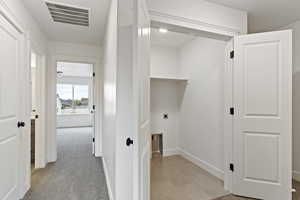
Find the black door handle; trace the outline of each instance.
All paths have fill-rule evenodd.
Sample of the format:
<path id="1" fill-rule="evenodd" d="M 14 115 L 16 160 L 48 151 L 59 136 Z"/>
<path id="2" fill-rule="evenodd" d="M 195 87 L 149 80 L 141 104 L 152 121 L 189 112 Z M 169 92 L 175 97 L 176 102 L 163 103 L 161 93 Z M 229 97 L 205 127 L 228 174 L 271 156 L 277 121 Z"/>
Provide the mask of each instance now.
<path id="1" fill-rule="evenodd" d="M 133 145 L 133 140 L 131 138 L 127 138 L 126 143 L 127 146 Z"/>
<path id="2" fill-rule="evenodd" d="M 18 122 L 17 125 L 18 128 L 23 127 L 25 127 L 25 122 Z"/>

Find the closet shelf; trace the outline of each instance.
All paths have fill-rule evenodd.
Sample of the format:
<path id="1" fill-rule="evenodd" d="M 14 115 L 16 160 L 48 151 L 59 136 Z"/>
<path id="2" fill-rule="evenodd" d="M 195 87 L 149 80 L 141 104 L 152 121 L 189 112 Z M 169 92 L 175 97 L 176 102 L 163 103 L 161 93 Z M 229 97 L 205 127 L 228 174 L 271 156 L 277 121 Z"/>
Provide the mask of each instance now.
<path id="1" fill-rule="evenodd" d="M 179 77 L 181 78 L 177 77 L 170 77 L 156 76 L 150 76 L 150 79 L 156 80 L 155 79 L 165 80 L 169 80 L 182 81 L 188 81 L 188 79 L 186 78 Z"/>

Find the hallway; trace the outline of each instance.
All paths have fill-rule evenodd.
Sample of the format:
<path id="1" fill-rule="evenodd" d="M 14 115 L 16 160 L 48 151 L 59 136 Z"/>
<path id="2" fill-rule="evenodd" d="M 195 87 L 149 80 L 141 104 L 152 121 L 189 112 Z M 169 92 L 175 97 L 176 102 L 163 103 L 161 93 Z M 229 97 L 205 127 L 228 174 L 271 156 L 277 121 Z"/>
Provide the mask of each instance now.
<path id="1" fill-rule="evenodd" d="M 108 200 L 108 195 L 105 181 L 105 177 L 101 160 L 101 158 L 95 158 L 92 154 L 92 147 L 91 143 L 92 139 L 92 132 L 91 128 L 72 128 L 68 129 L 58 129 L 57 133 L 58 153 L 58 158 L 56 163 L 51 163 L 44 169 L 34 171 L 32 175 L 32 186 L 23 200 L 100 200 Z"/>

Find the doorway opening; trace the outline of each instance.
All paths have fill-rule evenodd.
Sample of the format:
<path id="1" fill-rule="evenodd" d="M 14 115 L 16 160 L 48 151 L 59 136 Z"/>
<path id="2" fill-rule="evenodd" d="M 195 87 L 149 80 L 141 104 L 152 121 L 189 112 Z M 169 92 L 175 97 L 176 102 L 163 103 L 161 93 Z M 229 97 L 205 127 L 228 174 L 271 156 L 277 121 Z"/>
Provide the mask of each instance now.
<path id="1" fill-rule="evenodd" d="M 35 167 L 35 155 L 36 151 L 35 144 L 36 144 L 35 135 L 38 131 L 36 126 L 38 117 L 37 102 L 38 95 L 37 92 L 37 74 L 38 76 L 37 69 L 37 55 L 36 53 L 32 51 L 31 54 L 30 59 L 31 79 L 30 84 L 31 82 L 31 145 L 30 143 L 31 147 L 31 170 L 32 172 Z"/>
<path id="2" fill-rule="evenodd" d="M 66 148 L 84 148 L 88 154 L 95 154 L 95 119 L 94 115 L 95 111 L 94 100 L 94 75 L 93 64 L 85 63 L 76 63 L 72 62 L 58 61 L 57 63 L 56 107 L 57 119 L 56 125 L 57 129 L 57 140 L 58 158 L 59 160 Z"/>
<path id="3" fill-rule="evenodd" d="M 45 98 L 46 94 L 45 89 L 45 58 L 41 55 L 32 49 L 31 48 L 29 64 L 30 72 L 29 88 L 30 100 L 30 108 L 29 112 L 30 116 L 30 155 L 31 171 L 33 172 L 34 169 L 42 168 L 45 167 L 45 123 Z"/>
<path id="4" fill-rule="evenodd" d="M 163 152 L 153 149 L 151 164 L 151 199 L 169 198 L 174 200 L 181 199 L 194 199 L 205 200 L 229 198 L 235 198 L 229 193 L 240 194 L 244 196 L 257 197 L 257 194 L 251 195 L 237 192 L 236 182 L 239 172 L 248 168 L 237 164 L 250 157 L 237 158 L 237 152 L 246 151 L 243 146 L 237 151 L 237 143 L 236 138 L 244 136 L 237 131 L 233 132 L 233 120 L 235 115 L 246 116 L 242 111 L 244 104 L 239 105 L 237 101 L 233 105 L 233 98 L 237 99 L 238 95 L 245 94 L 237 91 L 238 77 L 242 77 L 243 66 L 241 61 L 242 49 L 247 47 L 237 45 L 241 41 L 235 40 L 234 46 L 232 37 L 222 36 L 161 23 L 153 22 L 151 26 L 151 103 L 151 135 L 162 135 L 160 140 L 152 136 L 155 148 L 161 140 Z M 264 44 L 268 39 L 262 38 L 258 39 L 249 35 L 245 36 Z M 256 70 L 252 66 L 258 66 L 257 62 L 251 64 L 251 73 Z M 238 144 L 249 145 L 244 140 L 240 140 Z M 293 181 L 293 188 L 299 187 L 299 183 Z M 234 112 L 234 105 L 239 109 L 239 115 Z M 264 171 L 253 167 L 254 173 Z M 259 147 L 257 142 L 246 150 L 251 151 L 253 145 Z M 279 31 L 272 36 L 277 38 L 276 34 L 287 34 Z M 256 102 L 258 96 L 255 92 L 255 98 L 251 101 Z M 253 91 L 259 91 L 253 85 Z M 234 69 L 233 61 L 238 68 Z M 257 60 L 266 62 L 266 59 Z M 239 62 L 237 61 L 235 57 L 239 57 Z M 259 58 L 253 51 L 253 55 Z M 285 187 L 292 183 L 286 183 Z M 257 34 L 258 38 L 263 35 Z M 239 69 L 240 74 L 236 74 Z M 269 154 L 274 154 L 275 150 Z M 275 64 L 272 69 L 276 68 Z M 240 83 L 245 84 L 242 80 Z M 236 81 L 234 86 L 233 81 Z"/>
<path id="5" fill-rule="evenodd" d="M 230 194 L 224 188 L 223 178 L 224 174 L 224 137 L 223 133 L 224 105 L 224 84 L 225 52 L 229 38 L 206 37 L 195 32 L 174 27 L 152 25 L 151 32 L 151 48 L 150 97 L 152 147 L 151 172 L 151 200 L 164 198 L 176 200 L 183 199 L 209 200 Z"/>

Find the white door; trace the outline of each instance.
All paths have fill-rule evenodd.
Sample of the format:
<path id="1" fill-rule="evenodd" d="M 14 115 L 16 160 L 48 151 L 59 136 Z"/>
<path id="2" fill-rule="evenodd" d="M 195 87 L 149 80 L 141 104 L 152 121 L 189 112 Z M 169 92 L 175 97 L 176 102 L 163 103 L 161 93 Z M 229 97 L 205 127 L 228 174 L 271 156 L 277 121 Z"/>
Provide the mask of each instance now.
<path id="1" fill-rule="evenodd" d="M 234 161 L 233 184 L 233 194 L 267 200 L 291 200 L 292 178 L 292 68 L 292 31 L 279 31 L 264 33 L 254 34 L 235 37 L 234 42 L 234 48 L 235 52 L 234 59 L 234 95 L 233 100 L 235 109 L 234 116 L 233 163 Z"/>
<path id="2" fill-rule="evenodd" d="M 138 0 L 137 13 L 138 32 L 137 45 L 137 67 L 136 74 L 138 81 L 136 82 L 138 87 L 138 119 L 138 132 L 137 136 L 138 146 L 138 160 L 139 178 L 138 182 L 139 184 L 139 195 L 138 200 L 150 200 L 150 167 L 151 149 L 150 116 L 150 20 L 145 0 Z"/>
<path id="3" fill-rule="evenodd" d="M 20 145 L 20 129 L 18 129 L 17 124 L 20 117 L 20 89 L 19 91 L 20 83 L 20 77 L 19 75 L 21 63 L 20 57 L 21 43 L 21 35 L 0 13 L 0 67 L 1 71 L 0 76 L 0 160 L 0 200 L 16 200 L 18 197 L 18 191 L 19 153 L 18 148 Z M 20 124 L 21 126 L 25 124 Z"/>

